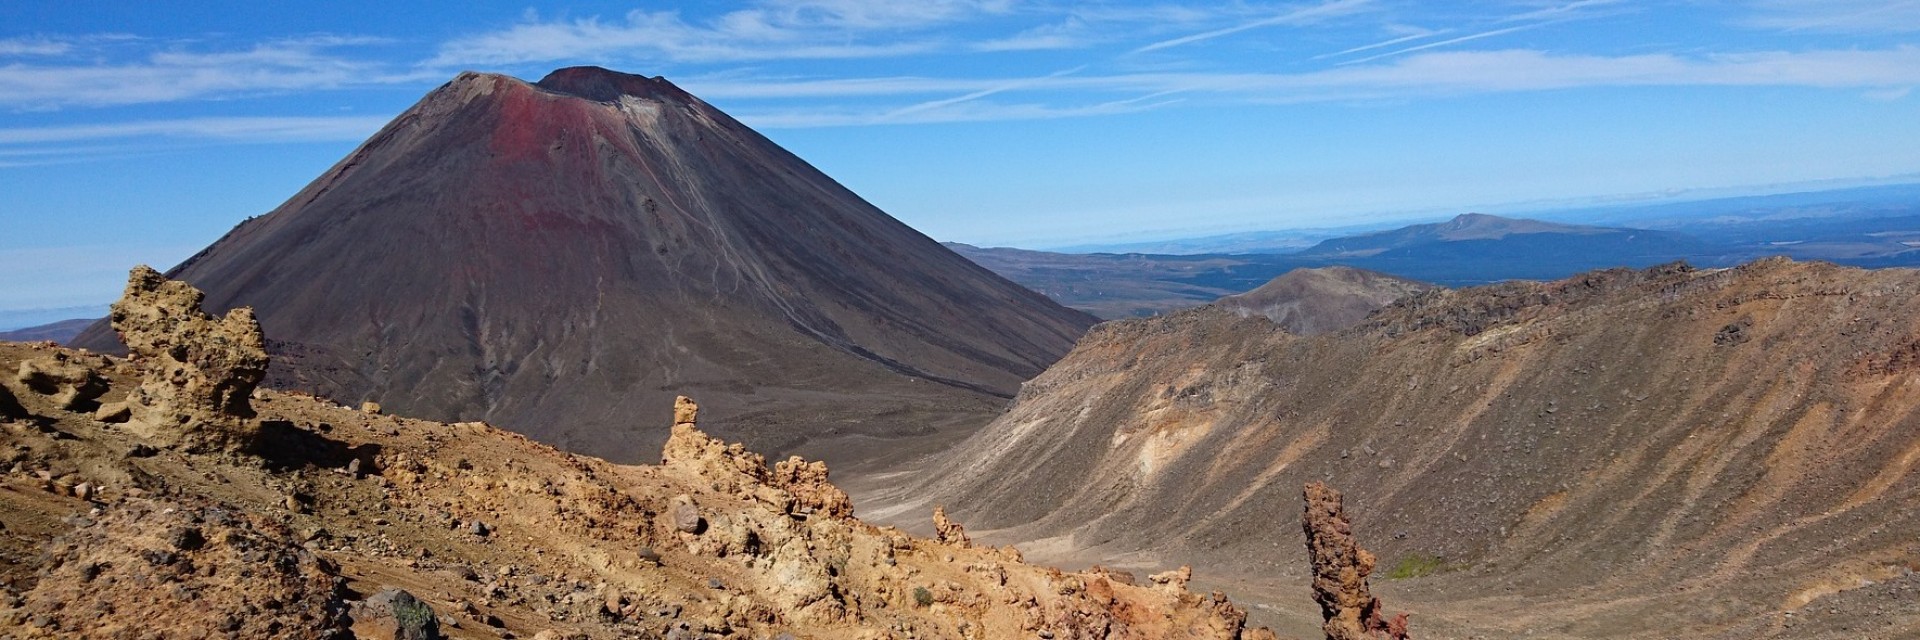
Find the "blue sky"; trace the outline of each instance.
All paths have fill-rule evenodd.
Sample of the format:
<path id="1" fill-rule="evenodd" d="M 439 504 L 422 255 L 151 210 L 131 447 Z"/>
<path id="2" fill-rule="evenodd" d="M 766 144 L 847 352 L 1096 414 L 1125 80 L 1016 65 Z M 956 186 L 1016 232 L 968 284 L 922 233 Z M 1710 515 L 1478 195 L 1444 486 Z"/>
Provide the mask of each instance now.
<path id="1" fill-rule="evenodd" d="M 272 209 L 427 91 L 467 68 L 536 79 L 553 68 L 586 63 L 668 78 L 762 131 L 899 218 L 940 240 L 1036 247 L 1258 229 L 1337 226 L 1554 203 L 1786 189 L 1815 181 L 1920 180 L 1920 0 L 1800 0 L 1635 2 L 1628 0 L 1437 2 L 1346 0 L 1264 3 L 773 0 L 728 3 L 326 2 L 82 3 L 15 0 L 0 5 L 0 327 L 11 310 L 98 306 L 113 297 L 130 263 L 175 264 L 243 219 Z"/>

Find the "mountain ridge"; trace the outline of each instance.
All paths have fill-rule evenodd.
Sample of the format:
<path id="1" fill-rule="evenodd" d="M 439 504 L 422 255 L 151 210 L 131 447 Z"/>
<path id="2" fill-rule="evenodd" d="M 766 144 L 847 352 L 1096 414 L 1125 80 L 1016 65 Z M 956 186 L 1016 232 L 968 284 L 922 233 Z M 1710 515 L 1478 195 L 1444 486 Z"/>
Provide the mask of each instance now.
<path id="1" fill-rule="evenodd" d="M 925 502 L 943 503 L 986 541 L 1034 545 L 1038 559 L 1122 566 L 1179 556 L 1280 601 L 1306 569 L 1294 558 L 1269 559 L 1264 550 L 1300 542 L 1256 528 L 1287 515 L 1300 481 L 1325 480 L 1344 488 L 1384 567 L 1426 567 L 1433 575 L 1384 587 L 1434 636 L 1509 635 L 1532 629 L 1566 637 L 1798 637 L 1792 611 L 1872 609 L 1885 590 L 1911 587 L 1920 552 L 1896 533 L 1919 525 L 1920 417 L 1914 359 L 1920 271 L 1855 269 L 1771 258 L 1732 269 L 1697 270 L 1681 264 L 1599 271 L 1549 283 L 1521 282 L 1422 293 L 1400 299 L 1350 329 L 1306 338 L 1215 306 L 1102 324 L 1048 372 L 1029 383 L 1008 413 L 931 465 L 890 503 L 909 512 Z M 1910 611 L 1871 618 L 1911 632 L 1920 622 Z M 1689 605 L 1704 596 L 1716 602 L 1710 613 Z"/>

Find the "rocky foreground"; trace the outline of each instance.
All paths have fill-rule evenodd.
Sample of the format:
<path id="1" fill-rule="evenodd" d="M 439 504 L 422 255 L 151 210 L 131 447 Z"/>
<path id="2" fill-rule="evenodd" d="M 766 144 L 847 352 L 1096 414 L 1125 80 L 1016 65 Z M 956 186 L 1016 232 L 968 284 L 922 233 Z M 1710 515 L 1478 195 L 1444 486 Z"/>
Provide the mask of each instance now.
<path id="1" fill-rule="evenodd" d="M 133 352 L 124 360 L 39 344 L 1 343 L 0 430 L 0 638 L 1272 638 L 1270 631 L 1245 628 L 1245 613 L 1222 595 L 1188 592 L 1189 571 L 1175 569 L 1138 582 L 1129 574 L 1098 569 L 1078 573 L 1024 564 L 1017 549 L 974 546 L 959 525 L 942 517 L 937 540 L 860 522 L 822 463 L 793 458 L 768 467 L 761 456 L 711 438 L 697 428 L 698 406 L 681 398 L 661 465 L 627 466 L 569 454 L 481 423 L 443 424 L 380 414 L 378 406 L 347 408 L 315 397 L 256 388 L 268 363 L 258 327 L 244 310 L 214 319 L 199 311 L 199 291 L 138 269 L 111 320 Z M 643 407 L 633 423 L 666 422 Z"/>

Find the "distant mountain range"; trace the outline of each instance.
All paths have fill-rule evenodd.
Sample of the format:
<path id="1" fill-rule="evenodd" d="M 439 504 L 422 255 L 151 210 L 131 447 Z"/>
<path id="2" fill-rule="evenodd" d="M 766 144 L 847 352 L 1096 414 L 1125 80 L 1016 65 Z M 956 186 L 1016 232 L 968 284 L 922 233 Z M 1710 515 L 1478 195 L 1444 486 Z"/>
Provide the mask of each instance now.
<path id="1" fill-rule="evenodd" d="M 1294 269 L 1343 265 L 1454 287 L 1513 280 L 1551 280 L 1594 269 L 1647 266 L 1681 260 L 1700 267 L 1725 267 L 1775 255 L 1867 267 L 1920 266 L 1920 190 L 1879 189 L 1868 202 L 1805 205 L 1813 196 L 1738 199 L 1740 213 L 1728 213 L 1733 204 L 1694 203 L 1715 215 L 1687 219 L 1666 208 L 1641 218 L 1664 229 L 1598 226 L 1470 213 L 1446 221 L 1326 238 L 1304 247 L 1265 253 L 1202 253 L 1192 254 L 1100 253 L 1078 254 L 948 245 L 984 266 L 1066 304 L 1107 319 L 1149 315 L 1206 303 L 1221 296 L 1248 291 Z M 1246 237 L 1218 236 L 1213 247 L 1246 247 Z M 1776 202 L 1793 206 L 1792 212 L 1758 206 L 1755 202 Z M 1189 247 L 1207 246 L 1206 238 L 1173 242 Z"/>
<path id="2" fill-rule="evenodd" d="M 97 320 L 93 318 L 63 320 L 9 331 L 0 331 L 0 341 L 34 342 L 41 341 L 51 341 L 65 344 L 70 341 L 83 330 Z"/>

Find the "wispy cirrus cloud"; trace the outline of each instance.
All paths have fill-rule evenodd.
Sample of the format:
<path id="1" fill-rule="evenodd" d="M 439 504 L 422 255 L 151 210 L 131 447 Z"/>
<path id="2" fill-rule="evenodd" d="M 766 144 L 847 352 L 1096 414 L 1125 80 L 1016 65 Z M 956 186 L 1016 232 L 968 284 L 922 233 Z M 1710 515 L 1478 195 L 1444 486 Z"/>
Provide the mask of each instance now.
<path id="1" fill-rule="evenodd" d="M 1751 13 L 1738 22 L 1747 26 L 1792 31 L 1851 33 L 1907 33 L 1920 32 L 1920 0 L 1761 0 L 1751 4 Z"/>
<path id="2" fill-rule="evenodd" d="M 857 110 L 807 110 L 745 111 L 739 118 L 755 128 L 780 129 L 970 122 L 985 122 L 1019 120 L 1041 120 L 1106 116 L 1146 111 L 1177 103 L 1178 99 L 1165 99 L 1166 94 L 1149 94 L 1136 97 L 1069 105 L 1029 102 L 1011 103 L 963 102 L 901 115 Z"/>
<path id="3" fill-rule="evenodd" d="M 1293 8 L 1278 14 L 1217 29 L 1154 42 L 1135 49 L 1133 53 L 1140 53 L 1154 51 L 1192 44 L 1256 29 L 1275 26 L 1296 26 L 1316 23 L 1328 19 L 1371 9 L 1372 0 L 1332 0 L 1318 4 Z"/>
<path id="4" fill-rule="evenodd" d="M 16 145 L 143 137 L 187 138 L 255 142 L 354 141 L 366 138 L 390 120 L 392 116 L 296 116 L 282 117 L 260 116 L 256 117 L 213 117 L 59 126 L 0 128 L 0 145 Z"/>
<path id="5" fill-rule="evenodd" d="M 787 59 L 865 58 L 917 54 L 944 48 L 942 37 L 926 33 L 932 27 L 1011 11 L 1011 0 L 934 0 L 906 3 L 879 0 L 764 0 L 753 7 L 724 13 L 710 18 L 690 20 L 677 11 L 633 11 L 611 21 L 600 17 L 543 20 L 535 15 L 506 29 L 455 39 L 443 44 L 427 65 L 508 64 L 574 59 L 648 58 L 679 62 L 724 62 Z"/>
<path id="6" fill-rule="evenodd" d="M 1081 68 L 1037 78 L 977 78 L 973 79 L 879 78 L 824 81 L 755 81 L 739 79 L 711 85 L 692 84 L 700 91 L 733 98 L 777 96 L 782 98 L 901 97 L 965 90 L 957 97 L 911 102 L 906 107 L 854 109 L 843 106 L 746 111 L 741 118 L 757 126 L 783 128 L 1097 116 L 1159 107 L 1182 101 L 1279 104 L 1412 98 L 1611 87 L 1728 86 L 1848 89 L 1899 99 L 1909 87 L 1920 85 L 1920 46 L 1879 50 L 1839 50 L 1700 55 L 1654 54 L 1619 56 L 1573 55 L 1527 50 L 1432 52 L 1409 55 L 1384 64 L 1353 65 L 1302 73 L 1144 73 L 1081 75 Z"/>
<path id="7" fill-rule="evenodd" d="M 1544 5 L 1527 11 L 1496 17 L 1476 31 L 1437 41 L 1425 42 L 1345 61 L 1339 64 L 1352 65 L 1490 38 L 1576 21 L 1615 15 L 1632 8 L 1621 0 L 1575 0 L 1568 2 Z M 1454 29 L 1442 29 L 1413 34 L 1357 47 L 1315 58 L 1320 59 L 1374 50 L 1398 44 L 1404 44 L 1454 31 Z"/>
<path id="8" fill-rule="evenodd" d="M 331 48 L 377 43 L 376 39 L 330 36 L 319 36 L 266 42 L 239 49 L 211 51 L 174 46 L 119 60 L 99 61 L 109 53 L 89 51 L 77 41 L 62 42 L 61 60 L 17 62 L 0 66 L 0 108 L 25 109 L 50 109 L 73 106 L 110 106 L 262 94 L 308 91 L 415 81 L 428 77 L 415 72 L 393 73 L 385 63 L 333 54 Z"/>
<path id="9" fill-rule="evenodd" d="M 1008 37 L 987 40 L 974 43 L 968 48 L 981 52 L 1004 52 L 1071 49 L 1087 46 L 1095 40 L 1085 22 L 1077 18 L 1070 18 L 1060 23 L 1043 25 L 1025 30 Z"/>
<path id="10" fill-rule="evenodd" d="M 31 38 L 0 38 L 0 57 L 33 56 L 48 56 L 66 54 L 74 48 L 71 43 L 43 37 Z"/>

